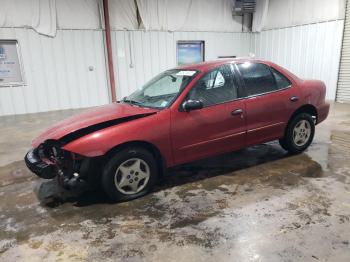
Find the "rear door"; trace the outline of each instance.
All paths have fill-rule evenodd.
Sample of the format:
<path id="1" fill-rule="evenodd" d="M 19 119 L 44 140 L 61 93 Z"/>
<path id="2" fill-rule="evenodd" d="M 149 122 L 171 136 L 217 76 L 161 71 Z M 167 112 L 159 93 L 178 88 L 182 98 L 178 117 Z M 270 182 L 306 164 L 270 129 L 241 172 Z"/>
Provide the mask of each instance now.
<path id="1" fill-rule="evenodd" d="M 248 146 L 280 138 L 284 135 L 284 131 L 290 116 L 293 111 L 299 107 L 299 92 L 298 88 L 294 88 L 291 81 L 285 76 L 270 66 L 261 63 L 245 62 L 247 63 L 237 64 L 245 89 L 246 95 L 246 107 L 247 135 L 246 139 Z"/>
<path id="2" fill-rule="evenodd" d="M 187 95 L 184 101 L 189 99 L 202 101 L 204 108 L 187 112 L 177 108 L 174 108 L 171 113 L 171 135 L 173 146 L 173 153 L 176 164 L 182 163 L 243 147 L 245 144 L 245 130 L 244 107 L 244 102 L 238 99 L 237 84 L 233 76 L 231 65 L 223 65 L 207 73 L 201 78 L 197 82 L 191 89 Z M 231 113 L 236 110 L 241 110 L 241 113 Z"/>

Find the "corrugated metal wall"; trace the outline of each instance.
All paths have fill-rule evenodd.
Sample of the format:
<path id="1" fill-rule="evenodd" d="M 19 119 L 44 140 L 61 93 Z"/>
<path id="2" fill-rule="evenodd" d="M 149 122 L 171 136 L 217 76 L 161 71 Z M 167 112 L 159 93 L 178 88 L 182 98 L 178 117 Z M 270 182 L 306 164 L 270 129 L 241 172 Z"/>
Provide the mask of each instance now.
<path id="1" fill-rule="evenodd" d="M 224 55 L 248 56 L 249 52 L 255 53 L 256 57 L 273 61 L 287 68 L 300 77 L 322 79 L 327 85 L 327 99 L 335 99 L 343 26 L 343 20 L 327 22 L 265 31 L 256 34 L 246 33 L 186 32 L 132 31 L 112 31 L 113 51 L 115 63 L 115 73 L 117 81 L 117 95 L 119 99 L 131 93 L 159 72 L 176 66 L 176 41 L 181 40 L 205 40 L 205 60 L 211 60 Z M 53 38 L 42 36 L 29 29 L 20 29 L 0 28 L 0 39 L 18 39 L 21 49 L 27 86 L 0 88 L 0 115 L 19 114 L 73 108 L 86 107 L 104 104 L 109 102 L 103 34 L 102 30 L 58 30 L 57 36 Z M 90 65 L 94 70 L 89 70 Z"/>
<path id="2" fill-rule="evenodd" d="M 20 45 L 26 83 L 26 86 L 8 87 L 0 87 L 0 115 L 19 114 L 73 108 L 86 107 L 103 104 L 108 102 L 108 92 L 105 61 L 104 55 L 103 32 L 100 30 L 58 30 L 55 38 L 46 37 L 38 34 L 32 30 L 21 28 L 0 28 L 0 39 L 17 39 Z M 92 72 L 88 67 L 92 67 Z"/>
<path id="3" fill-rule="evenodd" d="M 350 103 L 350 0 L 348 0 L 346 7 L 346 15 L 344 29 L 344 34 L 342 44 L 341 56 L 339 73 L 338 80 L 338 86 L 336 98 L 337 101 Z"/>
<path id="4" fill-rule="evenodd" d="M 20 44 L 27 86 L 7 87 L 0 88 L 0 115 L 20 114 L 74 108 L 87 107 L 109 103 L 108 94 L 109 90 L 107 81 L 103 34 L 101 30 L 58 30 L 56 38 L 42 36 L 29 29 L 13 28 L 0 28 L 0 39 L 17 39 Z M 162 71 L 176 66 L 176 40 L 205 40 L 205 56 L 206 60 L 216 59 L 219 55 L 248 55 L 250 43 L 250 33 L 183 32 L 126 31 L 113 31 L 113 52 L 116 65 L 117 93 L 119 99 L 129 94 L 157 74 Z M 93 67 L 93 71 L 89 71 L 89 66 Z"/>
<path id="5" fill-rule="evenodd" d="M 288 69 L 297 75 L 302 78 L 321 79 L 327 84 L 327 99 L 334 100 L 335 98 L 341 46 L 344 20 L 331 21 L 305 25 L 264 31 L 260 33 L 254 33 L 252 37 L 251 48 L 251 52 L 255 53 L 256 57 L 263 59 L 270 60 Z"/>
<path id="6" fill-rule="evenodd" d="M 170 32 L 148 31 L 113 31 L 112 38 L 113 52 L 114 60 L 116 64 L 117 94 L 118 99 L 119 99 L 129 94 L 137 88 L 142 86 L 147 81 L 157 74 L 165 70 L 176 66 L 176 42 L 179 40 L 205 40 L 205 60 L 209 60 L 216 59 L 220 56 L 226 55 L 247 56 L 249 52 L 251 34 L 247 33 L 227 33 L 205 32 Z"/>

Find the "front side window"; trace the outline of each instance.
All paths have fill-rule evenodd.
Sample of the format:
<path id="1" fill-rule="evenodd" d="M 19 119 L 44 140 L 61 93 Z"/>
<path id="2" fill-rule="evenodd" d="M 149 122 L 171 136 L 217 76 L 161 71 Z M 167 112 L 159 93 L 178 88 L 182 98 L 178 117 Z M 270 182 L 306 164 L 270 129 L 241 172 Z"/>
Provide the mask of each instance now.
<path id="1" fill-rule="evenodd" d="M 202 101 L 204 107 L 221 103 L 233 100 L 237 98 L 237 85 L 232 74 L 231 69 L 229 65 L 224 65 L 206 74 L 200 79 L 197 82 L 190 91 L 187 96 L 187 99 L 196 100 Z"/>
<path id="2" fill-rule="evenodd" d="M 277 88 L 279 89 L 283 89 L 288 87 L 291 86 L 291 82 L 282 74 L 273 68 L 271 66 L 271 70 L 273 74 L 276 81 Z"/>
<path id="3" fill-rule="evenodd" d="M 164 108 L 169 106 L 175 100 L 178 95 L 190 82 L 194 77 L 198 71 L 190 70 L 181 70 L 175 69 L 173 70 L 169 70 L 162 73 L 155 77 L 147 83 L 139 90 L 136 91 L 129 96 L 124 98 L 122 102 L 136 105 L 144 107 L 157 108 Z"/>
<path id="4" fill-rule="evenodd" d="M 261 94 L 277 90 L 276 83 L 274 77 L 271 72 L 269 67 L 263 64 L 247 62 L 237 65 L 240 72 L 244 81 L 246 90 L 247 96 L 258 95 L 256 94 Z"/>

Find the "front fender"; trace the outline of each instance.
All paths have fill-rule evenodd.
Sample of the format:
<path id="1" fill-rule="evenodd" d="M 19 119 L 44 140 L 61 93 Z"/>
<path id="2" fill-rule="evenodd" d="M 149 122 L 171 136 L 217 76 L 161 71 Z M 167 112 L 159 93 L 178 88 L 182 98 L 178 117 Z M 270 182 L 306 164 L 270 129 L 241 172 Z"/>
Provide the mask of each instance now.
<path id="1" fill-rule="evenodd" d="M 128 142 L 143 141 L 151 144 L 158 148 L 163 157 L 166 159 L 167 163 L 172 163 L 172 156 L 170 138 L 170 121 L 169 112 L 164 111 L 148 118 L 142 118 L 135 121 L 127 122 L 119 125 L 113 126 L 99 130 L 76 139 L 63 146 L 65 150 L 76 153 L 83 156 L 92 157 L 103 156 L 112 149 L 117 146 Z"/>
<path id="2" fill-rule="evenodd" d="M 107 139 L 103 138 L 105 136 L 104 132 L 98 131 L 93 133 L 77 139 L 63 146 L 63 149 L 83 156 L 90 157 L 95 157 L 103 155 L 109 150 L 109 145 L 105 144 L 106 140 Z"/>

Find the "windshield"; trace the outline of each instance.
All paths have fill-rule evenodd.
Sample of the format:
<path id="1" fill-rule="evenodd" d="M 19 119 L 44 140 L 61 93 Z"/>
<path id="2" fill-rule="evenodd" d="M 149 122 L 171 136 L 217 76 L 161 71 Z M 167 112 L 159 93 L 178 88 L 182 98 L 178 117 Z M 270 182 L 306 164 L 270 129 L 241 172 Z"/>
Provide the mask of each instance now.
<path id="1" fill-rule="evenodd" d="M 184 70 L 173 69 L 164 72 L 158 75 L 144 85 L 141 89 L 136 91 L 127 97 L 122 100 L 122 102 L 136 105 L 144 107 L 157 108 L 164 108 L 169 106 L 189 83 L 194 77 L 197 71 L 191 70 Z"/>

